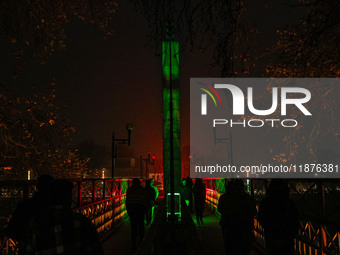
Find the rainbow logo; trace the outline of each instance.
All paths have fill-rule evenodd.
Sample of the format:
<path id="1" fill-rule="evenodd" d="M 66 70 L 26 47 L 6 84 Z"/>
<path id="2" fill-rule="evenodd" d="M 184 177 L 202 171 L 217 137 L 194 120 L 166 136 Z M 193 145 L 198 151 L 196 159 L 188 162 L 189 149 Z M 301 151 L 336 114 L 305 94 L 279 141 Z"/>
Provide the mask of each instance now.
<path id="1" fill-rule="evenodd" d="M 213 95 L 208 89 L 210 89 L 215 95 L 219 101 L 222 107 L 222 102 L 220 97 L 216 90 L 211 86 L 207 84 L 201 82 L 197 82 L 200 84 L 206 87 L 207 88 L 204 88 L 200 87 L 200 89 L 209 95 L 212 99 L 216 107 L 217 107 L 217 103 L 214 96 Z"/>

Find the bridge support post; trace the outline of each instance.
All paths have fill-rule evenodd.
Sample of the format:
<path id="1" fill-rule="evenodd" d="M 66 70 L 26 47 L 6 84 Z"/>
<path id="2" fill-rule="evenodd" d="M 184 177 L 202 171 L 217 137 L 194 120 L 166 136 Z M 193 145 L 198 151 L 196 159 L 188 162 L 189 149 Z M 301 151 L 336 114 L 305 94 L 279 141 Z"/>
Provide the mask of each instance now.
<path id="1" fill-rule="evenodd" d="M 167 37 L 165 42 L 162 42 L 162 57 L 163 79 L 163 160 L 164 182 L 164 186 L 165 194 L 171 193 L 171 215 L 174 216 L 174 193 L 178 192 L 181 176 L 181 155 L 180 132 L 180 110 L 179 87 L 178 76 L 179 78 L 179 46 L 178 42 L 173 41 L 173 32 L 172 34 L 173 23 L 169 22 L 167 25 Z"/>

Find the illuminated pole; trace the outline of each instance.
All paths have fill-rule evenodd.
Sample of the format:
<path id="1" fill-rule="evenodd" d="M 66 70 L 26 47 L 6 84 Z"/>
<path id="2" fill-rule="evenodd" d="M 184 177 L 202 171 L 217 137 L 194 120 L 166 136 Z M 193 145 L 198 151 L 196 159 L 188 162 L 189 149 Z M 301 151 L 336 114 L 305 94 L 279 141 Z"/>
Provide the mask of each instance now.
<path id="1" fill-rule="evenodd" d="M 167 24 L 167 37 L 165 42 L 162 42 L 162 56 L 163 78 L 163 158 L 164 180 L 164 187 L 166 194 L 171 192 L 171 200 L 170 205 L 172 218 L 174 218 L 174 194 L 177 190 L 177 187 L 180 182 L 181 174 L 181 161 L 180 132 L 180 115 L 179 84 L 178 80 L 179 72 L 179 43 L 173 41 L 172 23 Z"/>

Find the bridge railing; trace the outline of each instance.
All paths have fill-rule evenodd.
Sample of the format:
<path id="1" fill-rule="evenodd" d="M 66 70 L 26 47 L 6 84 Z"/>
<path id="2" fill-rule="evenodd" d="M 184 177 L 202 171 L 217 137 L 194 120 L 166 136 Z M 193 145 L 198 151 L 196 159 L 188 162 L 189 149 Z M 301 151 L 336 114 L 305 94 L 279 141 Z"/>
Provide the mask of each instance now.
<path id="1" fill-rule="evenodd" d="M 329 255 L 340 254 L 340 224 L 337 222 L 329 220 L 325 217 L 316 217 L 304 215 L 300 223 L 299 234 L 295 240 L 295 254 L 300 255 Z M 205 179 L 204 181 L 207 187 L 206 200 L 208 206 L 219 218 L 220 216 L 217 210 L 218 202 L 220 195 L 224 193 L 224 187 L 221 187 L 221 180 L 215 179 Z M 314 191 L 311 193 L 326 192 L 326 194 L 332 193 L 330 186 L 325 183 L 318 181 L 316 185 L 315 182 L 306 181 L 303 192 L 307 192 Z M 255 217 L 254 224 L 254 235 L 258 245 L 265 250 L 265 245 L 264 230 Z M 264 197 L 266 185 L 266 181 L 263 180 L 254 191 L 254 187 L 250 187 L 249 192 L 254 195 L 261 199 Z M 320 210 L 325 210 L 324 205 L 325 193 L 317 195 L 322 198 L 318 200 L 313 199 L 312 203 L 316 204 L 320 203 L 322 204 L 316 207 Z M 292 183 L 293 188 L 291 196 L 297 195 L 296 188 Z M 313 186 L 319 186 L 314 189 Z M 259 207 L 257 204 L 257 211 Z"/>
<path id="2" fill-rule="evenodd" d="M 93 222 L 101 236 L 104 237 L 107 232 L 122 222 L 126 218 L 127 214 L 125 206 L 126 193 L 127 189 L 132 183 L 132 179 L 82 179 L 80 180 L 70 180 L 74 183 L 73 196 L 73 210 L 82 214 L 89 218 Z M 5 236 L 5 229 L 11 214 L 14 211 L 16 204 L 25 199 L 32 197 L 36 189 L 36 181 L 32 180 L 33 181 L 0 181 L 0 254 L 17 254 L 17 250 L 13 241 Z"/>
<path id="3" fill-rule="evenodd" d="M 75 187 L 73 191 L 73 209 L 91 219 L 101 236 L 105 235 L 106 232 L 112 228 L 127 216 L 125 204 L 127 188 L 131 185 L 132 179 L 85 179 L 81 180 L 74 180 L 73 182 Z"/>

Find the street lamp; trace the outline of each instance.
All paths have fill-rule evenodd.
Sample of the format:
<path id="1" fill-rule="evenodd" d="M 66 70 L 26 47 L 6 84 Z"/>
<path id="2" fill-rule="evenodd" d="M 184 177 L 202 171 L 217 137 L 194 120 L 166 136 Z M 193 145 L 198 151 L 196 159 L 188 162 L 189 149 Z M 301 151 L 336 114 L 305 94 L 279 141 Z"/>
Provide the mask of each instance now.
<path id="1" fill-rule="evenodd" d="M 146 169 L 146 180 L 148 177 L 148 164 L 150 165 L 154 165 L 155 157 L 155 155 L 152 155 L 152 158 L 150 153 L 149 151 L 148 153 L 148 157 L 143 159 L 142 155 L 141 157 L 140 155 L 141 169 L 141 179 L 143 179 L 143 160 L 145 161 Z M 152 162 L 151 160 L 152 159 Z"/>
<path id="2" fill-rule="evenodd" d="M 112 179 L 114 179 L 114 172 L 115 162 L 116 154 L 115 147 L 115 143 L 118 142 L 121 144 L 123 144 L 127 143 L 129 147 L 130 145 L 130 141 L 131 133 L 133 130 L 133 125 L 132 123 L 128 123 L 126 126 L 126 128 L 128 132 L 128 138 L 126 139 L 117 139 L 115 138 L 115 134 L 113 131 L 112 136 Z"/>

